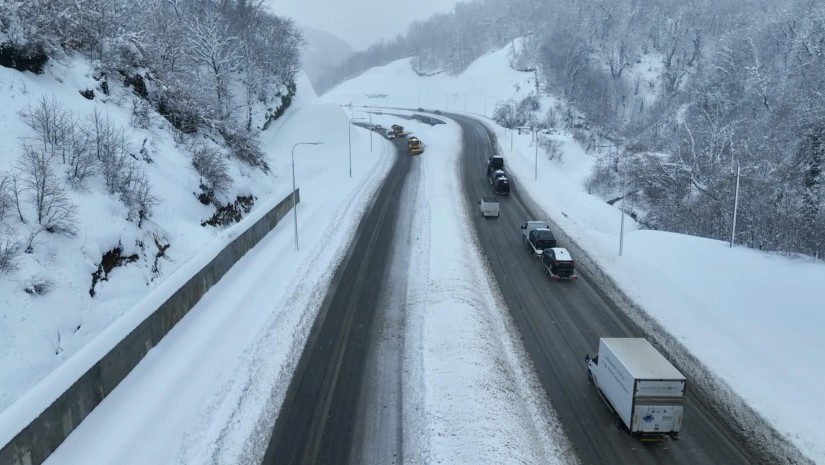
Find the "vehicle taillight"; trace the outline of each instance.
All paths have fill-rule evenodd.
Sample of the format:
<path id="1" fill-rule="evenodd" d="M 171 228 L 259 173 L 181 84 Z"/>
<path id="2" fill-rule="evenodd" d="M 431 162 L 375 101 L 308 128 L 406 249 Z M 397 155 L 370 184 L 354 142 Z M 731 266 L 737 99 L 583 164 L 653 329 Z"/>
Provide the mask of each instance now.
<path id="1" fill-rule="evenodd" d="M 559 261 L 558 260 L 554 260 L 553 262 L 553 266 L 557 266 L 559 265 Z"/>

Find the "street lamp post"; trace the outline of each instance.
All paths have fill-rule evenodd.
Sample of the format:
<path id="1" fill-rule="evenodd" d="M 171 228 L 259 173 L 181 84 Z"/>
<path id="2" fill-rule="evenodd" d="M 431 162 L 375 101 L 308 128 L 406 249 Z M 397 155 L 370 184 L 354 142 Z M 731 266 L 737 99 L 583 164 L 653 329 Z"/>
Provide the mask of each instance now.
<path id="1" fill-rule="evenodd" d="M 299 142 L 293 145 L 292 152 L 292 180 L 293 188 L 292 195 L 293 203 L 294 223 L 295 245 L 295 251 L 299 250 L 298 233 L 297 213 L 296 190 L 295 170 L 294 157 L 294 152 L 296 147 L 300 145 L 321 145 L 323 142 Z"/>
<path id="2" fill-rule="evenodd" d="M 620 237 L 619 252 L 619 256 L 622 256 L 623 250 L 623 233 L 624 229 L 625 209 L 626 195 L 625 188 L 626 190 L 625 177 L 625 170 L 622 165 L 622 205 L 620 225 Z"/>
<path id="3" fill-rule="evenodd" d="M 352 175 L 352 161 L 351 138 L 351 131 L 352 121 L 357 120 L 362 120 L 365 118 L 350 118 L 349 121 L 348 130 L 349 128 L 348 135 L 349 158 L 349 176 L 351 179 Z"/>
<path id="4" fill-rule="evenodd" d="M 537 181 L 537 169 L 538 149 L 538 145 L 539 145 L 537 129 L 536 127 L 533 128 L 534 136 L 535 153 L 534 172 L 534 181 Z"/>
<path id="5" fill-rule="evenodd" d="M 740 179 L 740 165 L 737 161 L 736 183 L 735 194 L 735 199 L 733 217 L 731 237 L 730 244 L 731 249 L 734 244 L 736 228 L 736 223 L 738 207 L 738 203 Z"/>

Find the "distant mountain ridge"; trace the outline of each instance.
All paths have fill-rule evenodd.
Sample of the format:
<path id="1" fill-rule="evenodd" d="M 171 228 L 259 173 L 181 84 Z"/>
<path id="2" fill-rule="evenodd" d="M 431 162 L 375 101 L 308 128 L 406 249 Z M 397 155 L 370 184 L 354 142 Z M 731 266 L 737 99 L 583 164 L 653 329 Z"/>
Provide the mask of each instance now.
<path id="1" fill-rule="evenodd" d="M 302 55 L 302 66 L 314 88 L 318 91 L 320 82 L 319 78 L 329 70 L 338 66 L 349 56 L 353 53 L 352 47 L 345 41 L 330 33 L 306 26 L 301 26 L 302 33 L 306 42 Z"/>

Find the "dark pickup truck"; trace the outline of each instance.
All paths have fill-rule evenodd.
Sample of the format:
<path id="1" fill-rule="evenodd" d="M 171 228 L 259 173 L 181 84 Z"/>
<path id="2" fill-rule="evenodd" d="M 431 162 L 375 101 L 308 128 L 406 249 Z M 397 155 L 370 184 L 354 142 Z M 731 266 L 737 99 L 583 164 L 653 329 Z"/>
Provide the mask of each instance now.
<path id="1" fill-rule="evenodd" d="M 504 156 L 497 155 L 488 158 L 486 166 L 487 168 L 487 172 L 488 176 L 493 172 L 497 170 L 503 170 L 504 166 Z"/>

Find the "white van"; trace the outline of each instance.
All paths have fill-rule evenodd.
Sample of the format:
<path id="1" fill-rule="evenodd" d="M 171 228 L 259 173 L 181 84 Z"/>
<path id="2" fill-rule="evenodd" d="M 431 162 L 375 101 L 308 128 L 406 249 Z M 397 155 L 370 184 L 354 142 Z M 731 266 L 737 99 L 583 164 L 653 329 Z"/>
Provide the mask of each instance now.
<path id="1" fill-rule="evenodd" d="M 498 218 L 500 213 L 500 207 L 497 198 L 493 197 L 483 197 L 478 201 L 479 206 L 479 210 L 483 217 L 493 217 Z"/>

